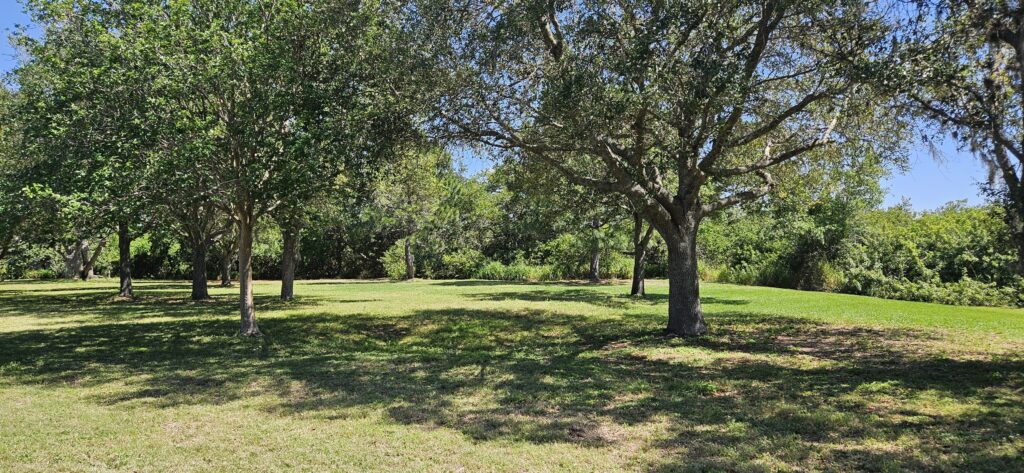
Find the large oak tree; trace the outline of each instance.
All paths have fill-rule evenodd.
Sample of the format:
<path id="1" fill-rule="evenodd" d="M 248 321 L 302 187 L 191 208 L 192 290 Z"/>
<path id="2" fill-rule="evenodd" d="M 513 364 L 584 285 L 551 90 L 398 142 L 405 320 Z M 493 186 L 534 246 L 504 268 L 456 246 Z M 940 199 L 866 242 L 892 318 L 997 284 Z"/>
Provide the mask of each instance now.
<path id="1" fill-rule="evenodd" d="M 525 2 L 469 0 L 442 2 L 423 1 L 420 11 L 439 72 L 451 86 L 439 101 L 439 114 L 448 133 L 501 150 L 522 153 L 562 173 L 571 183 L 626 196 L 668 244 L 670 290 L 668 328 L 670 333 L 692 336 L 707 332 L 701 309 L 697 271 L 696 235 L 703 216 L 764 195 L 773 187 L 772 167 L 795 159 L 814 166 L 812 151 L 845 138 L 844 118 L 863 105 L 866 89 L 858 86 L 861 60 L 880 54 L 881 20 L 871 4 L 859 1 L 562 1 L 546 0 Z"/>

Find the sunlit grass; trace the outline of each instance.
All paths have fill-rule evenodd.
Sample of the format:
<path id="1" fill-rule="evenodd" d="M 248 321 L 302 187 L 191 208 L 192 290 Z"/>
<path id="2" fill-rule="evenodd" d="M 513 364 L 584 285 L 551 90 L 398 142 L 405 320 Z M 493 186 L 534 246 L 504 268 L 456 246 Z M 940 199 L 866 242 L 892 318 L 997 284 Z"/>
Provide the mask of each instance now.
<path id="1" fill-rule="evenodd" d="M 712 333 L 701 341 L 664 337 L 667 286 L 655 280 L 646 299 L 627 298 L 624 285 L 512 284 L 477 281 L 421 281 L 410 283 L 327 281 L 299 282 L 294 303 L 276 301 L 277 283 L 257 284 L 258 315 L 265 340 L 236 339 L 235 289 L 213 288 L 214 302 L 192 303 L 184 283 L 142 282 L 136 301 L 117 300 L 112 281 L 83 283 L 0 283 L 0 471 L 279 471 L 285 469 L 355 471 L 1022 471 L 1024 459 L 1024 310 L 955 307 L 828 294 L 709 284 L 702 291 Z"/>

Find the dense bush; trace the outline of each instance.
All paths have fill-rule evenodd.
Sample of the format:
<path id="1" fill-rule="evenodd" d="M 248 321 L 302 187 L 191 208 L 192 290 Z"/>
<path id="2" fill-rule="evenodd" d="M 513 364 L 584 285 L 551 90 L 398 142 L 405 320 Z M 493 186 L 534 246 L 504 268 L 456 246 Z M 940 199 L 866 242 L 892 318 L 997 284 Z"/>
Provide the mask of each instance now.
<path id="1" fill-rule="evenodd" d="M 437 276 L 441 278 L 454 279 L 464 279 L 474 277 L 480 270 L 486 262 L 484 255 L 479 250 L 468 248 L 464 248 L 442 256 L 442 268 L 437 272 Z"/>
<path id="2" fill-rule="evenodd" d="M 406 275 L 406 267 L 404 247 L 404 240 L 400 240 L 387 249 L 381 258 L 381 262 L 385 273 L 388 278 L 396 280 L 403 279 Z"/>
<path id="3" fill-rule="evenodd" d="M 26 279 L 37 280 L 48 280 L 57 279 L 60 275 L 54 271 L 50 269 L 31 269 L 24 272 L 22 276 Z"/>
<path id="4" fill-rule="evenodd" d="M 480 279 L 511 281 L 518 281 L 531 282 L 558 279 L 553 275 L 551 267 L 546 265 L 531 265 L 521 261 L 517 261 L 507 265 L 496 261 L 490 261 L 482 266 L 476 273 L 476 277 Z"/>
<path id="5" fill-rule="evenodd" d="M 919 213 L 902 206 L 881 210 L 858 211 L 834 202 L 827 202 L 802 213 L 785 215 L 735 212 L 710 221 L 701 237 L 702 277 L 711 281 L 842 292 L 898 299 L 968 305 L 1022 305 L 1020 277 L 1014 274 L 1015 257 L 1001 208 L 997 206 L 970 207 L 960 203 L 953 203 L 935 211 Z"/>

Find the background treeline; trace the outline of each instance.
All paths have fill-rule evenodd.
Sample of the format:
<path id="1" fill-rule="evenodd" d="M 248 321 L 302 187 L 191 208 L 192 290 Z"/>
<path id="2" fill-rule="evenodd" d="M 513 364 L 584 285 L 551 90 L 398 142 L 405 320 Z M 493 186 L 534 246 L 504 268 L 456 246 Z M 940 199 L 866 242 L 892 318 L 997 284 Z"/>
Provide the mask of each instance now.
<path id="1" fill-rule="evenodd" d="M 300 278 L 407 278 L 406 241 L 410 245 L 415 277 L 443 279 L 473 278 L 516 281 L 630 278 L 634 269 L 635 223 L 626 204 L 583 194 L 540 192 L 549 188 L 525 167 L 507 163 L 472 175 L 446 153 L 434 152 L 430 161 L 418 163 L 415 203 L 396 209 L 391 202 L 412 191 L 395 187 L 406 175 L 373 181 L 369 192 L 336 195 L 316 202 L 317 210 L 301 230 L 296 276 Z M 883 190 L 877 185 L 886 170 L 861 168 L 834 173 L 826 179 L 805 176 L 771 199 L 732 209 L 707 220 L 699 241 L 701 278 L 706 281 L 861 294 L 887 298 L 969 305 L 1024 305 L 1024 281 L 1014 273 L 1016 256 L 1003 205 L 970 206 L 956 201 L 934 211 L 916 212 L 907 204 L 880 209 Z M 82 254 L 69 254 L 64 246 L 38 244 L 21 246 L 0 263 L 0 278 L 78 278 L 83 260 L 96 256 L 91 270 L 102 277 L 117 274 L 117 233 L 80 244 Z M 170 231 L 155 229 L 132 241 L 132 273 L 144 278 L 183 279 L 192 277 L 192 253 L 188 243 Z M 280 279 L 283 248 L 280 224 L 266 217 L 257 226 L 253 259 L 255 278 Z M 655 234 L 647 244 L 645 271 L 647 277 L 665 277 L 666 255 Z M 225 263 L 234 270 L 234 256 L 231 252 L 211 251 L 207 263 L 207 277 L 221 279 Z"/>

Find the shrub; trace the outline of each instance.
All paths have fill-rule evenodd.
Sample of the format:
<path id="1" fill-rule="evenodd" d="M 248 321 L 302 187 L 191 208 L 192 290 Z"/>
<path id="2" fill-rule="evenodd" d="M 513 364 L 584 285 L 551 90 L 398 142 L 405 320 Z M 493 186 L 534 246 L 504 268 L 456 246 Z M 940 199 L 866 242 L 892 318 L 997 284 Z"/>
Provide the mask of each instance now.
<path id="1" fill-rule="evenodd" d="M 722 278 L 722 273 L 728 270 L 728 269 L 725 265 L 719 264 L 700 262 L 698 265 L 698 273 L 701 281 L 710 282 L 725 282 Z"/>
<path id="2" fill-rule="evenodd" d="M 461 249 L 453 253 L 442 256 L 442 268 L 438 272 L 438 276 L 442 278 L 464 279 L 472 277 L 477 274 L 485 262 L 485 258 L 480 251 L 472 249 Z"/>
<path id="3" fill-rule="evenodd" d="M 778 261 L 770 261 L 760 264 L 746 264 L 733 267 L 725 267 L 718 272 L 717 280 L 721 282 L 745 285 L 755 285 L 779 287 L 789 287 L 793 278 L 789 269 Z"/>
<path id="4" fill-rule="evenodd" d="M 388 278 L 396 280 L 403 279 L 406 274 L 406 268 L 404 246 L 404 240 L 400 240 L 389 247 L 381 258 L 381 263 Z"/>
<path id="5" fill-rule="evenodd" d="M 32 269 L 26 270 L 23 274 L 24 278 L 28 279 L 39 280 L 52 280 L 58 278 L 58 274 L 51 269 Z"/>
<path id="6" fill-rule="evenodd" d="M 626 279 L 632 277 L 633 261 L 631 257 L 628 257 L 618 252 L 611 251 L 602 259 L 600 273 L 601 277 L 606 278 Z"/>
<path id="7" fill-rule="evenodd" d="M 1016 287 L 1010 286 L 1000 287 L 993 283 L 986 283 L 967 278 L 958 281 L 949 283 L 943 283 L 937 280 L 928 282 L 890 279 L 886 279 L 868 289 L 865 294 L 882 298 L 939 303 L 953 305 L 995 306 L 1013 306 L 1022 304 L 1019 289 L 1024 286 Z"/>
<path id="8" fill-rule="evenodd" d="M 507 265 L 500 262 L 492 261 L 483 265 L 476 273 L 476 277 L 480 279 L 511 281 L 526 281 L 531 282 L 557 279 L 553 277 L 551 266 L 546 265 L 530 265 L 520 261 Z"/>

